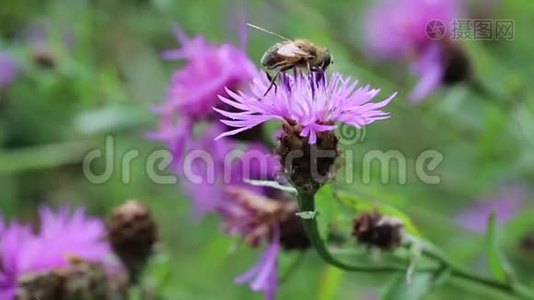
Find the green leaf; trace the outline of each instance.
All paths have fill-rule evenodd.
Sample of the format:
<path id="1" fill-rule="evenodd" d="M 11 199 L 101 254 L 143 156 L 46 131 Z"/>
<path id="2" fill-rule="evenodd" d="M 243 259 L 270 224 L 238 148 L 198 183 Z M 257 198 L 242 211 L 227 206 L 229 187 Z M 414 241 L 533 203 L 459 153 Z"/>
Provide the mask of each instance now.
<path id="1" fill-rule="evenodd" d="M 76 117 L 74 125 L 77 131 L 83 134 L 89 134 L 108 133 L 111 131 L 116 130 L 136 128 L 141 128 L 150 124 L 151 116 L 147 116 L 144 107 L 111 105 L 97 110 L 85 111 Z"/>
<path id="2" fill-rule="evenodd" d="M 486 236 L 487 240 L 487 250 L 488 264 L 492 273 L 494 277 L 500 280 L 505 281 L 509 283 L 513 283 L 515 276 L 511 267 L 509 263 L 506 259 L 501 250 L 499 246 L 498 239 L 498 233 L 495 212 L 492 212 L 490 216 L 488 221 L 487 234 Z"/>
<path id="3" fill-rule="evenodd" d="M 411 284 L 415 271 L 417 264 L 419 261 L 421 257 L 422 249 L 422 244 L 418 243 L 412 243 L 409 250 L 410 254 L 409 260 L 409 264 L 408 268 L 406 272 L 406 281 Z"/>
<path id="4" fill-rule="evenodd" d="M 297 195 L 298 193 L 296 189 L 294 187 L 285 185 L 281 185 L 279 182 L 275 181 L 266 180 L 262 180 L 244 179 L 245 183 L 247 183 L 254 186 L 267 187 L 273 188 L 282 191 L 287 192 L 291 194 Z"/>
<path id="5" fill-rule="evenodd" d="M 356 195 L 350 195 L 344 192 L 340 192 L 336 191 L 335 198 L 345 205 L 349 206 L 358 212 L 370 211 L 375 210 L 382 214 L 396 217 L 401 220 L 404 224 L 405 229 L 410 233 L 416 236 L 421 236 L 420 232 L 413 223 L 410 218 L 410 217 L 398 209 L 386 203 L 371 200 L 360 197 Z"/>
<path id="6" fill-rule="evenodd" d="M 444 267 L 444 268 L 437 272 L 434 276 L 433 282 L 432 284 L 432 288 L 435 288 L 440 286 L 446 283 L 452 276 L 452 272 L 449 267 Z"/>
<path id="7" fill-rule="evenodd" d="M 142 300 L 143 298 L 143 292 L 141 287 L 137 286 L 132 286 L 128 291 L 128 300 Z"/>
<path id="8" fill-rule="evenodd" d="M 154 288 L 155 290 L 160 291 L 164 289 L 170 282 L 172 275 L 172 266 L 170 262 L 171 258 L 167 253 L 161 252 L 155 255 L 150 261 L 144 273 L 143 283 Z"/>
<path id="9" fill-rule="evenodd" d="M 384 295 L 383 294 L 381 300 L 415 300 L 420 299 L 431 290 L 432 286 L 433 277 L 431 273 L 421 273 L 415 274 L 412 278 L 411 284 L 407 283 L 404 276 L 397 277 L 386 291 Z"/>
<path id="10" fill-rule="evenodd" d="M 318 300 L 326 300 L 339 298 L 337 296 L 339 288 L 343 280 L 344 271 L 338 268 L 331 266 L 327 266 L 324 271 L 321 277 L 320 283 L 318 289 Z"/>
<path id="11" fill-rule="evenodd" d="M 81 162 L 85 154 L 94 146 L 89 140 L 84 141 L 64 142 L 63 143 L 40 145 L 29 147 L 0 151 L 0 174 L 22 172 L 30 170 L 35 170 L 55 168 L 63 165 Z"/>

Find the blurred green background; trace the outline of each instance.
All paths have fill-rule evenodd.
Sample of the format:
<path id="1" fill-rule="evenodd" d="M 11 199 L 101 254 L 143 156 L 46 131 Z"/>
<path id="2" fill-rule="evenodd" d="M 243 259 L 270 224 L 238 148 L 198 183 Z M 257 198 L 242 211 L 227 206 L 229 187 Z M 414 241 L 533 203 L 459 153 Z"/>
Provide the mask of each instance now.
<path id="1" fill-rule="evenodd" d="M 465 2 L 472 15 L 515 20 L 515 37 L 513 41 L 468 41 L 464 43 L 475 67 L 475 76 L 487 92 L 481 93 L 462 85 L 441 90 L 418 106 L 409 105 L 405 98 L 415 82 L 405 63 L 378 64 L 362 55 L 364 29 L 361 19 L 370 1 L 282 1 L 258 1 L 85 0 L 5 0 L 0 2 L 0 49 L 14 56 L 22 69 L 20 77 L 11 85 L 0 90 L 0 207 L 3 215 L 28 219 L 35 215 L 35 206 L 44 203 L 56 204 L 66 201 L 87 206 L 91 213 L 105 215 L 116 205 L 130 198 L 141 199 L 152 208 L 161 228 L 163 251 L 155 260 L 146 280 L 160 291 L 164 299 L 261 299 L 263 295 L 253 293 L 245 286 L 233 285 L 233 278 L 253 265 L 258 253 L 244 247 L 231 251 L 236 240 L 222 234 L 217 218 L 195 219 L 176 185 L 157 185 L 148 178 L 145 163 L 149 153 L 165 147 L 145 138 L 146 133 L 157 128 L 157 118 L 149 110 L 150 106 L 163 101 L 171 71 L 181 64 L 160 60 L 161 50 L 178 47 L 170 27 L 175 21 L 191 36 L 200 34 L 215 42 L 238 41 L 239 16 L 246 15 L 249 21 L 289 37 L 304 37 L 328 46 L 336 59 L 332 69 L 382 89 L 382 99 L 396 90 L 401 94 L 388 108 L 392 119 L 367 127 L 364 140 L 349 147 L 354 156 L 356 183 L 338 188 L 368 194 L 387 201 L 408 213 L 426 237 L 440 246 L 459 262 L 485 271 L 480 262 L 484 254 L 483 237 L 458 226 L 454 217 L 474 200 L 495 193 L 500 186 L 511 182 L 529 186 L 534 180 L 534 89 L 531 80 L 534 76 L 532 29 L 534 25 L 534 2 L 530 0 Z M 376 299 L 394 279 L 390 276 L 343 273 L 329 267 L 309 252 L 303 263 L 281 287 L 278 299 Z M 525 284 L 534 285 L 534 251 L 521 248 L 521 240 L 534 229 L 533 195 L 530 190 L 521 213 L 502 227 L 502 243 Z M 371 184 L 362 184 L 360 167 L 363 153 L 372 149 L 401 151 L 408 159 L 408 175 L 406 184 L 400 184 L 395 176 L 385 184 L 380 182 L 380 168 L 373 169 Z M 103 184 L 91 184 L 82 173 L 82 157 L 93 148 L 105 149 L 105 135 L 112 135 L 114 140 L 113 175 Z M 432 173 L 441 177 L 441 184 L 424 184 L 415 176 L 414 163 L 420 152 L 433 148 L 444 155 L 443 163 Z M 275 38 L 249 29 L 248 54 L 257 62 L 265 50 L 275 42 Z M 465 283 L 454 280 L 430 293 L 427 299 L 445 299 L 464 292 Z M 125 152 L 136 148 L 141 155 L 132 162 L 129 184 L 122 181 L 121 159 Z M 480 288 L 465 299 L 503 299 L 505 295 L 493 295 Z M 37 43 L 30 33 L 37 28 L 46 29 L 46 34 Z M 92 170 L 103 171 L 106 162 L 100 158 Z M 292 255 L 283 256 L 281 269 L 290 264 Z M 43 66 L 43 55 L 50 64 Z"/>

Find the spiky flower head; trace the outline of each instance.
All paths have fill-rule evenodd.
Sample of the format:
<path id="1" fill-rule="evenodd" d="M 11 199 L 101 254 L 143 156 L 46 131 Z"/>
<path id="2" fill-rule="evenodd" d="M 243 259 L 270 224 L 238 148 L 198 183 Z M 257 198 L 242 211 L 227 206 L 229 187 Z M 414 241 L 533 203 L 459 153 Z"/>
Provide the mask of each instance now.
<path id="1" fill-rule="evenodd" d="M 309 144 L 316 144 L 318 133 L 333 131 L 336 127 L 336 123 L 343 123 L 360 128 L 376 121 L 388 118 L 389 114 L 381 110 L 385 106 L 395 97 L 395 93 L 385 100 L 375 103 L 371 102 L 379 93 L 381 89 L 373 89 L 368 85 L 360 88 L 356 82 L 337 73 L 331 76 L 321 72 L 314 72 L 309 76 L 296 70 L 292 75 L 288 74 L 280 74 L 280 85 L 264 96 L 271 82 L 264 76 L 254 79 L 250 86 L 250 93 L 243 92 L 235 93 L 228 89 L 226 91 L 229 97 L 222 95 L 218 97 L 232 109 L 213 108 L 227 119 L 220 121 L 225 125 L 236 128 L 220 135 L 219 137 L 230 136 L 252 128 L 270 120 L 279 120 L 294 127 L 300 136 L 306 138 Z"/>
<path id="2" fill-rule="evenodd" d="M 6 225 L 2 231 L 0 237 L 0 299 L 13 299 L 18 280 L 25 274 L 32 272 L 45 271 L 68 266 L 72 257 L 77 257 L 92 262 L 104 262 L 110 257 L 111 253 L 105 239 L 105 226 L 101 220 L 88 216 L 83 209 L 72 210 L 66 206 L 57 211 L 53 211 L 49 208 L 44 207 L 40 209 L 40 229 L 38 233 L 33 233 L 30 226 L 14 222 L 10 225 Z"/>
<path id="3" fill-rule="evenodd" d="M 159 131 L 149 136 L 164 141 L 177 157 L 181 156 L 185 144 L 192 133 L 194 125 L 201 120 L 209 120 L 213 118 L 212 107 L 217 105 L 218 95 L 225 94 L 225 88 L 235 89 L 244 85 L 257 74 L 257 70 L 243 49 L 238 48 L 228 42 L 219 45 L 211 43 L 201 36 L 190 38 L 176 25 L 174 31 L 182 47 L 178 49 L 165 51 L 162 56 L 167 59 L 174 59 L 185 60 L 185 65 L 181 68 L 175 70 L 168 88 L 166 101 L 161 105 L 155 108 L 156 112 L 161 115 Z"/>
<path id="4" fill-rule="evenodd" d="M 395 97 L 395 93 L 385 100 L 378 102 L 370 102 L 381 92 L 368 86 L 358 87 L 357 83 L 336 73 L 330 77 L 320 70 L 309 74 L 296 70 L 291 74 L 281 73 L 279 86 L 264 95 L 270 83 L 266 76 L 255 78 L 250 87 L 251 93 L 241 92 L 237 93 L 227 90 L 230 97 L 220 96 L 221 101 L 231 108 L 226 110 L 217 108 L 213 108 L 227 119 L 220 121 L 225 125 L 237 128 L 220 134 L 218 138 L 233 135 L 252 128 L 270 120 L 280 120 L 284 128 L 280 138 L 280 145 L 276 152 L 280 157 L 283 170 L 296 188 L 308 192 L 313 192 L 333 177 L 333 164 L 339 153 L 335 131 L 337 124 L 341 123 L 360 128 L 376 121 L 388 118 L 389 114 L 381 109 Z"/>

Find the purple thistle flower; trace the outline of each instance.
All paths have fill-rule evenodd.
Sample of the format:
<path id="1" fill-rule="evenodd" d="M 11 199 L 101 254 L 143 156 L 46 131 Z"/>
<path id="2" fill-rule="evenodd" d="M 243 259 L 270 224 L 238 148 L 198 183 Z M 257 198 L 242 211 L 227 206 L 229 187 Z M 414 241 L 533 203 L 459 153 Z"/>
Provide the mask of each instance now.
<path id="1" fill-rule="evenodd" d="M 224 94 L 225 88 L 234 89 L 249 81 L 257 74 L 257 70 L 244 51 L 228 43 L 217 45 L 209 43 L 201 36 L 189 39 L 178 26 L 174 26 L 175 34 L 183 48 L 163 52 L 162 57 L 168 59 L 182 59 L 187 60 L 183 68 L 175 70 L 168 89 L 166 102 L 154 110 L 161 115 L 161 119 L 159 131 L 149 136 L 167 143 L 177 156 L 181 156 L 185 143 L 190 137 L 195 123 L 202 120 L 209 120 L 213 114 L 212 107 L 217 104 L 219 94 Z"/>
<path id="2" fill-rule="evenodd" d="M 18 275 L 20 274 L 21 268 L 20 263 L 28 251 L 31 244 L 31 238 L 33 238 L 30 227 L 18 224 L 19 223 L 13 223 L 10 225 L 5 224 L 0 236 L 0 299 L 5 299 L 9 300 L 14 299 Z M 39 249 L 34 249 L 35 253 L 39 251 Z"/>
<path id="3" fill-rule="evenodd" d="M 236 278 L 235 283 L 242 284 L 248 283 L 250 287 L 253 291 L 262 291 L 265 295 L 265 299 L 270 300 L 274 300 L 278 286 L 278 276 L 277 272 L 278 264 L 278 255 L 280 251 L 280 230 L 276 225 L 273 231 L 273 237 L 270 245 L 266 248 L 255 266 L 245 273 Z"/>
<path id="4" fill-rule="evenodd" d="M 11 56 L 4 52 L 0 51 L 0 88 L 7 86 L 15 80 L 19 73 L 19 67 L 15 61 Z"/>
<path id="5" fill-rule="evenodd" d="M 441 61 L 442 51 L 440 45 L 434 44 L 427 47 L 424 52 L 411 66 L 411 71 L 420 77 L 419 81 L 413 89 L 408 98 L 412 102 L 420 102 L 428 95 L 440 86 L 445 72 L 445 67 Z"/>
<path id="6" fill-rule="evenodd" d="M 0 299 L 14 299 L 14 294 L 18 278 L 27 272 L 44 271 L 67 266 L 69 256 L 73 256 L 94 262 L 104 262 L 111 254 L 107 244 L 104 240 L 106 234 L 104 223 L 99 219 L 88 217 L 83 209 L 70 210 L 66 205 L 56 212 L 48 208 L 40 208 L 40 231 L 36 234 L 32 233 L 31 228 L 26 225 L 21 225 L 15 222 L 10 225 L 4 225 L 0 239 L 0 288 Z"/>
<path id="7" fill-rule="evenodd" d="M 456 0 L 388 0 L 386 1 L 381 1 L 367 12 L 365 20 L 366 36 L 370 52 L 374 56 L 382 58 L 400 58 L 420 52 L 421 49 L 437 41 L 430 39 L 426 30 L 429 22 L 433 20 L 440 20 L 446 27 L 450 25 L 454 18 L 460 17 L 460 10 Z"/>
<path id="8" fill-rule="evenodd" d="M 337 72 L 329 78 L 324 74 L 315 72 L 312 79 L 300 72 L 295 72 L 294 75 L 283 74 L 278 88 L 272 90 L 264 97 L 263 95 L 270 83 L 266 76 L 255 79 L 250 85 L 251 93 L 240 92 L 237 94 L 228 89 L 226 91 L 230 97 L 220 96 L 221 101 L 234 109 L 214 109 L 228 119 L 220 121 L 226 125 L 237 128 L 219 135 L 218 138 L 230 136 L 252 128 L 267 121 L 275 119 L 281 120 L 286 123 L 295 124 L 301 128 L 300 137 L 307 137 L 310 144 L 315 144 L 317 140 L 317 133 L 334 130 L 336 127 L 335 123 L 340 122 L 360 128 L 375 121 L 388 118 L 389 114 L 380 109 L 386 105 L 395 97 L 395 93 L 385 100 L 377 103 L 370 102 L 381 90 L 373 89 L 369 86 L 358 87 L 357 82 L 345 79 Z"/>
<path id="9" fill-rule="evenodd" d="M 418 84 L 408 98 L 413 102 L 418 102 L 422 100 L 433 91 L 440 86 L 447 74 L 447 64 L 451 63 L 446 57 L 446 53 L 451 51 L 450 31 L 453 20 L 461 16 L 461 10 L 456 0 L 387 0 L 379 3 L 368 11 L 365 18 L 366 38 L 369 55 L 382 59 L 391 59 L 412 58 L 411 72 L 420 77 Z M 465 56 L 457 51 L 453 54 Z"/>
<path id="10" fill-rule="evenodd" d="M 485 233 L 489 217 L 492 211 L 494 211 L 496 215 L 496 219 L 499 224 L 503 224 L 519 213 L 523 205 L 527 192 L 526 187 L 519 185 L 513 185 L 500 188 L 498 192 L 494 196 L 477 201 L 473 206 L 461 212 L 457 217 L 458 223 L 462 226 L 476 233 Z"/>
<path id="11" fill-rule="evenodd" d="M 225 196 L 223 189 L 224 183 L 222 179 L 224 176 L 224 159 L 226 154 L 232 150 L 233 146 L 231 141 L 227 140 L 215 141 L 214 137 L 218 135 L 221 130 L 218 126 L 212 126 L 207 128 L 200 138 L 188 141 L 188 144 L 184 152 L 188 154 L 183 157 L 174 158 L 178 160 L 175 170 L 177 174 L 182 175 L 181 186 L 185 194 L 192 200 L 194 213 L 198 216 L 213 212 Z M 232 181 L 236 178 L 230 178 Z"/>
<path id="12" fill-rule="evenodd" d="M 229 186 L 224 189 L 227 195 L 227 201 L 218 207 L 218 213 L 222 218 L 223 226 L 228 233 L 232 235 L 240 235 L 247 244 L 252 247 L 257 247 L 264 241 L 268 240 L 272 233 L 273 228 L 277 226 L 282 221 L 284 221 L 293 216 L 297 209 L 296 201 L 273 200 L 260 192 L 249 187 Z"/>
<path id="13" fill-rule="evenodd" d="M 216 211 L 218 206 L 224 206 L 224 202 L 228 195 L 224 189 L 228 186 L 244 186 L 244 179 L 255 179 L 272 180 L 279 167 L 279 163 L 267 148 L 258 143 L 242 144 L 229 139 L 214 139 L 224 131 L 220 124 L 213 124 L 207 127 L 200 138 L 189 140 L 185 149 L 187 154 L 177 160 L 176 171 L 183 178 L 181 185 L 185 193 L 192 201 L 195 214 L 200 215 Z M 251 191 L 262 192 L 263 188 L 250 186 Z"/>

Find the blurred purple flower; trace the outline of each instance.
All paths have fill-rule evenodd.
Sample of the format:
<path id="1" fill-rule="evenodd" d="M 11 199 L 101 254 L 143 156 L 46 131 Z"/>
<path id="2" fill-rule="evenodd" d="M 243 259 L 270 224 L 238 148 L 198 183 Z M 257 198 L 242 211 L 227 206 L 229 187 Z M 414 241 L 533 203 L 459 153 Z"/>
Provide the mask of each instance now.
<path id="1" fill-rule="evenodd" d="M 295 201 L 285 201 L 272 199 L 257 191 L 252 190 L 248 187 L 230 186 L 225 188 L 228 200 L 218 207 L 218 212 L 222 219 L 225 230 L 232 235 L 239 235 L 245 243 L 252 247 L 257 247 L 263 242 L 269 240 L 273 230 L 280 222 L 289 218 L 296 212 L 297 206 Z"/>
<path id="2" fill-rule="evenodd" d="M 461 17 L 461 10 L 457 0 L 385 0 L 370 8 L 364 20 L 365 35 L 368 47 L 369 55 L 382 59 L 413 58 L 412 72 L 420 77 L 420 81 L 409 97 L 412 102 L 422 101 L 427 95 L 440 86 L 445 71 L 444 44 L 448 42 L 449 36 L 448 28 L 454 19 Z"/>
<path id="3" fill-rule="evenodd" d="M 30 44 L 34 49 L 34 51 L 39 50 L 44 50 L 49 51 L 51 47 L 51 42 L 50 44 L 51 37 L 55 37 L 56 35 L 61 38 L 61 45 L 65 47 L 67 51 L 72 51 L 74 49 L 76 42 L 74 33 L 72 28 L 54 28 L 48 25 L 40 23 L 34 23 L 27 28 L 24 33 L 24 40 Z"/>
<path id="4" fill-rule="evenodd" d="M 233 135 L 252 128 L 260 124 L 273 119 L 277 119 L 291 124 L 295 124 L 301 127 L 300 136 L 309 138 L 309 144 L 315 144 L 317 139 L 317 133 L 336 129 L 335 123 L 340 122 L 360 128 L 375 121 L 388 118 L 389 114 L 380 109 L 385 106 L 395 97 L 395 93 L 385 100 L 375 103 L 369 102 L 381 91 L 377 89 L 371 89 L 369 85 L 362 87 L 357 87 L 357 82 L 345 79 L 337 72 L 328 79 L 324 73 L 314 72 L 313 78 L 296 71 L 293 75 L 282 74 L 278 88 L 272 89 L 266 96 L 262 96 L 268 88 L 270 81 L 264 76 L 255 79 L 250 85 L 251 93 L 240 92 L 237 94 L 227 89 L 230 97 L 220 96 L 221 101 L 234 109 L 213 108 L 227 119 L 220 122 L 237 129 L 228 131 L 218 136 L 218 138 Z"/>
<path id="5" fill-rule="evenodd" d="M 379 2 L 367 12 L 365 20 L 366 38 L 371 53 L 375 56 L 382 58 L 400 58 L 420 52 L 421 49 L 435 42 L 435 40 L 430 39 L 426 30 L 427 24 L 433 20 L 440 20 L 445 26 L 449 26 L 454 18 L 460 17 L 460 10 L 456 0 L 385 0 Z"/>
<path id="6" fill-rule="evenodd" d="M 0 238 L 0 299 L 10 300 L 14 299 L 18 275 L 22 273 L 22 268 L 20 265 L 24 262 L 24 258 L 30 250 L 30 246 L 32 246 L 32 236 L 30 227 L 13 222 L 10 226 L 6 224 L 1 233 Z M 41 249 L 34 249 L 34 252 L 38 253 Z"/>
<path id="7" fill-rule="evenodd" d="M 195 123 L 201 120 L 209 120 L 213 114 L 212 106 L 216 106 L 218 94 L 224 94 L 225 88 L 234 89 L 246 83 L 256 75 L 258 71 L 244 51 L 228 43 L 217 45 L 209 43 L 201 36 L 189 39 L 178 26 L 174 26 L 175 34 L 183 48 L 163 52 L 162 57 L 168 59 L 182 59 L 186 61 L 183 68 L 175 70 L 168 89 L 166 102 L 154 109 L 161 115 L 160 127 L 157 133 L 149 135 L 153 138 L 164 141 L 174 151 L 176 156 L 181 156 L 185 143 L 190 136 Z"/>
<path id="8" fill-rule="evenodd" d="M 182 176 L 181 185 L 186 195 L 190 197 L 193 202 L 194 213 L 201 215 L 216 211 L 218 206 L 225 206 L 224 201 L 228 196 L 224 189 L 228 186 L 244 186 L 244 179 L 272 180 L 279 167 L 279 162 L 275 157 L 270 155 L 271 151 L 262 145 L 257 143 L 241 144 L 229 139 L 214 140 L 216 136 L 220 135 L 223 131 L 222 125 L 210 124 L 199 138 L 188 141 L 184 157 L 177 159 L 176 172 Z M 252 191 L 262 192 L 263 188 L 248 186 Z"/>
<path id="9" fill-rule="evenodd" d="M 445 71 L 445 67 L 442 62 L 441 58 L 442 54 L 440 45 L 434 44 L 428 46 L 418 59 L 411 66 L 411 71 L 421 78 L 413 89 L 409 96 L 410 102 L 420 102 L 428 95 L 440 86 Z"/>
<path id="10" fill-rule="evenodd" d="M 48 208 L 40 208 L 40 231 L 36 234 L 32 233 L 30 226 L 14 223 L 5 226 L 0 237 L 0 286 L 0 299 L 13 299 L 18 277 L 28 272 L 39 271 L 44 271 L 67 266 L 69 256 L 73 256 L 94 262 L 102 262 L 112 255 L 105 240 L 105 224 L 99 219 L 88 217 L 83 209 L 70 210 L 66 205 L 56 212 Z"/>
<path id="11" fill-rule="evenodd" d="M 0 88 L 7 86 L 15 80 L 19 73 L 19 67 L 15 61 L 11 56 L 4 52 L 0 51 Z"/>
<path id="12" fill-rule="evenodd" d="M 270 245 L 266 248 L 255 266 L 245 273 L 236 278 L 235 283 L 242 284 L 248 283 L 250 287 L 253 291 L 262 291 L 265 295 L 265 299 L 270 300 L 274 300 L 278 286 L 278 275 L 277 273 L 278 255 L 280 251 L 280 231 L 276 225 L 273 231 L 273 237 Z"/>
<path id="13" fill-rule="evenodd" d="M 492 211 L 494 211 L 496 215 L 496 219 L 499 224 L 503 224 L 514 217 L 522 209 L 523 203 L 527 194 L 527 189 L 523 186 L 516 185 L 502 187 L 494 196 L 477 201 L 473 206 L 465 210 L 458 215 L 457 219 L 460 225 L 476 233 L 485 233 L 489 217 Z"/>

